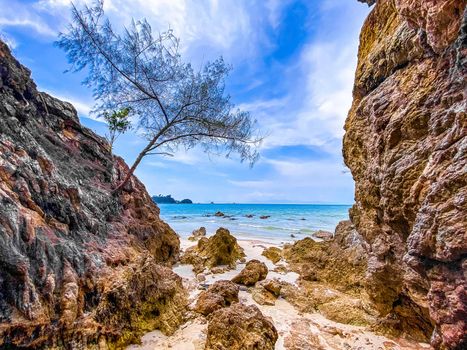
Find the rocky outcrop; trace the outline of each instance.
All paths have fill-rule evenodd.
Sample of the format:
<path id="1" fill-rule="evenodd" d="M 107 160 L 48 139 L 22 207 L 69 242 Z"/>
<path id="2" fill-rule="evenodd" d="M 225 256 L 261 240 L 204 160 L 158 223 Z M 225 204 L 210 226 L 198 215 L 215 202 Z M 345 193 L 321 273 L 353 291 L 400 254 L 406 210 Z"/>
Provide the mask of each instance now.
<path id="1" fill-rule="evenodd" d="M 268 273 L 268 269 L 266 265 L 258 260 L 254 259 L 247 262 L 245 268 L 236 276 L 232 280 L 232 282 L 248 286 L 252 286 L 257 282 L 265 279 Z"/>
<path id="2" fill-rule="evenodd" d="M 239 301 L 238 296 L 239 291 L 239 287 L 234 283 L 230 281 L 226 280 L 217 281 L 212 285 L 205 291 L 201 292 L 198 298 L 197 302 L 195 306 L 195 311 L 200 313 L 206 316 L 217 310 L 221 308 L 230 306 L 231 304 Z"/>
<path id="3" fill-rule="evenodd" d="M 193 265 L 193 271 L 197 273 L 203 272 L 205 268 L 211 269 L 220 266 L 225 266 L 229 268 L 235 268 L 237 261 L 245 256 L 243 249 L 239 246 L 235 237 L 231 235 L 227 229 L 223 228 L 219 228 L 213 236 L 208 238 L 204 237 L 201 237 L 196 246 L 188 248 L 181 258 L 181 262 L 185 264 L 189 264 Z"/>
<path id="4" fill-rule="evenodd" d="M 359 295 L 363 288 L 362 282 L 367 268 L 367 255 L 365 243 L 350 221 L 342 221 L 337 226 L 334 235 L 334 239 L 321 242 L 317 242 L 308 237 L 293 244 L 285 246 L 283 250 L 283 256 L 288 263 L 291 269 L 299 274 L 302 280 L 309 281 L 321 282 L 341 291 Z"/>
<path id="5" fill-rule="evenodd" d="M 122 159 L 112 156 L 109 145 L 103 139 L 81 125 L 73 106 L 37 91 L 29 71 L 14 59 L 5 44 L 0 44 L 0 348 L 55 346 L 61 348 L 82 348 L 108 345 L 118 347 L 135 340 L 138 335 L 150 329 L 158 328 L 167 333 L 173 332 L 181 320 L 186 297 L 181 284 L 181 279 L 164 266 L 176 260 L 179 252 L 179 240 L 171 228 L 159 219 L 159 210 L 147 193 L 142 183 L 134 177 L 118 196 L 112 196 L 111 191 L 126 175 L 128 168 Z"/>
<path id="6" fill-rule="evenodd" d="M 355 204 L 351 211 L 351 220 L 369 245 L 369 257 L 365 284 L 366 290 L 382 316 L 386 318 L 393 329 L 408 333 L 419 339 L 429 339 L 436 348 L 462 349 L 467 347 L 466 255 L 467 251 L 467 124 L 465 83 L 467 78 L 467 13 L 465 0 L 414 1 L 410 0 L 378 0 L 362 29 L 353 96 L 354 100 L 345 125 L 344 158 L 355 180 Z"/>
<path id="7" fill-rule="evenodd" d="M 208 326 L 206 346 L 204 350 L 241 350 L 246 349 L 269 350 L 273 350 L 278 337 L 277 331 L 270 319 L 266 318 L 255 305 L 251 305 L 247 306 L 240 303 L 236 303 L 229 307 L 221 309 L 213 313 Z"/>

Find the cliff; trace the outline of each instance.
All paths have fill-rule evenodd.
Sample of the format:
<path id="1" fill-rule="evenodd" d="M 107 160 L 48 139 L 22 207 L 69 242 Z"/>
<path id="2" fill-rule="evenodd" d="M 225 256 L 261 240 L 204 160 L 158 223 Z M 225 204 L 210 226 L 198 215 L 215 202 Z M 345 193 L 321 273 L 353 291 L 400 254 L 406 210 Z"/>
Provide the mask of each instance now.
<path id="1" fill-rule="evenodd" d="M 117 198 L 110 192 L 129 170 L 121 158 L 111 156 L 108 144 L 100 137 L 81 125 L 74 107 L 37 90 L 28 70 L 14 59 L 6 45 L 0 41 L 0 348 L 30 347 L 87 348 L 119 347 L 138 338 L 141 333 L 158 327 L 167 334 L 173 332 L 180 322 L 185 300 L 180 278 L 164 265 L 169 265 L 179 257 L 179 240 L 173 230 L 159 219 L 159 211 L 142 184 L 134 177 Z"/>
<path id="2" fill-rule="evenodd" d="M 353 95 L 353 103 L 345 124 L 344 157 L 356 183 L 355 204 L 351 210 L 351 220 L 370 247 L 365 287 L 387 325 L 393 330 L 409 334 L 418 339 L 430 339 L 434 348 L 449 349 L 467 349 L 467 298 L 466 294 L 467 212 L 467 120 L 466 116 L 467 40 L 467 14 L 465 0 L 378 0 L 362 28 Z M 372 5 L 374 1 L 359 0 Z"/>

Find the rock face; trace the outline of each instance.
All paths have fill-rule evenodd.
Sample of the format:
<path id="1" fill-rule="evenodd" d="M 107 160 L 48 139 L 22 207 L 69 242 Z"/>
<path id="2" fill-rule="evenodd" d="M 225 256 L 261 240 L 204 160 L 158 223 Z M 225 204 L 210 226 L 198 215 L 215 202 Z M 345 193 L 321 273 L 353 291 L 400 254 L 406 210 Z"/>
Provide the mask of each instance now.
<path id="1" fill-rule="evenodd" d="M 205 350 L 242 350 L 246 349 L 269 350 L 273 350 L 278 337 L 278 333 L 272 322 L 262 314 L 258 308 L 254 305 L 247 306 L 240 303 L 236 303 L 231 306 L 214 312 L 208 326 L 207 339 Z"/>
<path id="2" fill-rule="evenodd" d="M 248 261 L 244 269 L 236 276 L 231 280 L 235 283 L 242 284 L 248 286 L 252 286 L 257 282 L 265 279 L 268 273 L 268 269 L 266 265 L 258 260 L 254 259 L 249 261 Z"/>
<path id="3" fill-rule="evenodd" d="M 211 269 L 215 267 L 225 265 L 230 268 L 235 268 L 237 260 L 242 259 L 245 255 L 242 248 L 238 244 L 236 238 L 230 234 L 228 230 L 224 228 L 219 228 L 213 236 L 208 238 L 204 237 L 201 237 L 196 246 L 188 248 L 180 261 L 185 264 L 192 264 L 194 272 L 198 273 L 202 272 L 206 268 Z"/>
<path id="4" fill-rule="evenodd" d="M 467 13 L 465 0 L 414 1 L 410 0 L 379 0 L 362 27 L 352 106 L 345 125 L 344 158 L 356 181 L 355 204 L 351 211 L 351 218 L 358 231 L 369 244 L 369 254 L 366 289 L 381 314 L 402 331 L 415 333 L 417 337 L 430 338 L 436 348 L 467 349 L 467 299 L 465 290 L 467 270 L 467 137 L 466 91 L 467 67 Z"/>
<path id="5" fill-rule="evenodd" d="M 14 59 L 6 45 L 0 41 L 0 347 L 12 348 L 21 347 L 38 348 L 48 346 L 82 348 L 105 344 L 123 346 L 148 329 L 158 328 L 167 333 L 173 332 L 181 320 L 185 297 L 180 278 L 164 266 L 176 260 L 179 252 L 179 240 L 171 228 L 159 219 L 159 210 L 147 193 L 142 183 L 133 178 L 119 196 L 112 196 L 111 191 L 124 177 L 129 169 L 122 159 L 113 157 L 109 151 L 109 145 L 101 138 L 80 124 L 74 106 L 37 91 L 29 71 Z"/>

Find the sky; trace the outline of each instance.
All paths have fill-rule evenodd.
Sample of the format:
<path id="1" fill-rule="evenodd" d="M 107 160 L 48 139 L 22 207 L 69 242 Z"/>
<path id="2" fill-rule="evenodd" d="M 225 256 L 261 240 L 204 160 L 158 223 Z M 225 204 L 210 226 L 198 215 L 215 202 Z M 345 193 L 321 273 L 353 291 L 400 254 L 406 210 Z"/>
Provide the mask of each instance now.
<path id="1" fill-rule="evenodd" d="M 260 148 L 260 158 L 254 167 L 222 156 L 208 156 L 198 149 L 176 151 L 175 157 L 154 156 L 146 157 L 136 171 L 136 175 L 142 180 L 150 194 L 169 194 L 178 199 L 189 198 L 196 202 L 241 203 L 294 203 L 353 204 L 354 186 L 351 174 L 344 164 L 342 156 L 343 125 L 352 100 L 352 89 L 357 57 L 359 31 L 369 11 L 368 7 L 354 0 L 105 0 L 104 8 L 112 23 L 121 28 L 130 23 L 131 19 L 147 19 L 154 31 L 164 31 L 171 27 L 180 39 L 183 59 L 197 66 L 221 56 L 234 67 L 227 81 L 227 90 L 238 107 L 251 113 L 266 138 Z M 70 17 L 70 0 L 0 0 L 0 37 L 9 44 L 15 56 L 32 71 L 32 76 L 40 90 L 73 103 L 83 124 L 104 136 L 107 124 L 89 112 L 94 103 L 90 89 L 82 85 L 84 74 L 65 72 L 69 66 L 64 52 L 53 45 L 59 33 L 65 31 Z M 113 151 L 131 164 L 145 144 L 145 140 L 133 132 L 120 136 Z M 78 7 L 89 0 L 76 0 Z"/>

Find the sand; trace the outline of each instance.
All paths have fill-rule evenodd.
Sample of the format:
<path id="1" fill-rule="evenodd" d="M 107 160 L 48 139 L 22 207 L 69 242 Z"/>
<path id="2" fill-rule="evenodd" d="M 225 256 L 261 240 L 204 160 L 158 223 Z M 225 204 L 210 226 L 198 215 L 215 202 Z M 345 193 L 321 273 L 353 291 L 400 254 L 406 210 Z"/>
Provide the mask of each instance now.
<path id="1" fill-rule="evenodd" d="M 279 298 L 274 306 L 265 306 L 257 304 L 252 298 L 246 288 L 241 288 L 239 295 L 240 301 L 246 304 L 256 304 L 264 315 L 271 318 L 280 336 L 274 349 L 278 350 L 287 349 L 284 344 L 294 339 L 309 339 L 319 343 L 320 349 L 358 349 L 379 350 L 432 349 L 428 344 L 410 342 L 402 339 L 392 340 L 374 333 L 362 327 L 341 324 L 327 319 L 319 313 L 300 313 L 286 300 Z M 192 318 L 171 336 L 166 336 L 156 330 L 143 336 L 140 345 L 129 346 L 127 350 L 159 350 L 163 349 L 190 350 L 203 350 L 205 344 L 207 324 L 207 320 L 203 317 L 193 313 Z M 274 246 L 272 244 L 256 240 L 237 240 L 246 253 L 246 260 L 256 259 L 265 263 L 269 268 L 268 279 L 276 278 L 296 285 L 298 276 L 295 272 L 280 273 L 272 271 L 279 265 L 287 263 L 281 261 L 276 265 L 261 254 L 266 247 Z M 199 283 L 191 269 L 191 265 L 177 265 L 172 269 L 183 278 L 184 286 L 190 291 L 190 300 L 192 304 L 196 301 L 197 296 L 201 291 L 200 284 L 209 285 L 218 280 L 231 279 L 243 269 L 244 264 L 238 264 L 236 269 L 219 274 L 206 274 L 206 280 Z M 184 249 L 196 243 L 181 238 L 181 248 Z M 316 346 L 310 345 L 309 349 L 316 349 Z"/>

